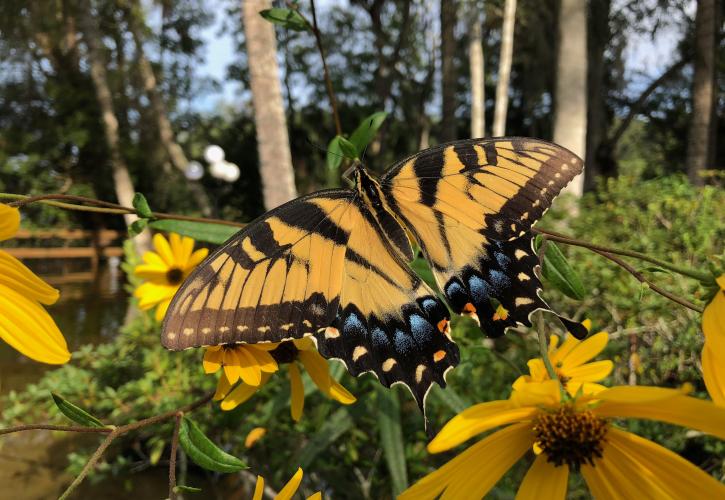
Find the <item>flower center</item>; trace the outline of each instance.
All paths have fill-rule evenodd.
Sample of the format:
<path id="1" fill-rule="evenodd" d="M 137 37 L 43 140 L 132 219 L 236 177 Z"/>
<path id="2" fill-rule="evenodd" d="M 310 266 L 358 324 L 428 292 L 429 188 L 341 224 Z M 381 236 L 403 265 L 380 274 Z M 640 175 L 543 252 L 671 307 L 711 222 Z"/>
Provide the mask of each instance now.
<path id="1" fill-rule="evenodd" d="M 290 363 L 296 359 L 299 351 L 293 342 L 289 341 L 280 343 L 278 347 L 269 352 L 276 362 L 280 364 L 286 363 Z"/>
<path id="2" fill-rule="evenodd" d="M 575 411 L 571 406 L 563 406 L 552 412 L 543 412 L 537 415 L 533 422 L 533 428 L 536 438 L 535 442 L 547 456 L 548 461 L 558 466 L 565 464 L 577 471 L 582 464 L 593 465 L 593 460 L 602 456 L 603 443 L 608 429 L 608 422 L 596 416 L 590 411 Z"/>
<path id="3" fill-rule="evenodd" d="M 180 284 L 183 280 L 183 272 L 180 268 L 172 267 L 167 271 L 166 276 L 167 282 L 171 285 L 176 285 Z"/>

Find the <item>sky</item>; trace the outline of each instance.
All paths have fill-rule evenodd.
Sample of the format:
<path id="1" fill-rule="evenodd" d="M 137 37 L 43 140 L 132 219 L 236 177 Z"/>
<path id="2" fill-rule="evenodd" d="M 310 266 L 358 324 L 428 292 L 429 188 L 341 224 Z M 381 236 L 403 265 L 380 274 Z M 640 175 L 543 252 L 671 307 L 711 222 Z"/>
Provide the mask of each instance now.
<path id="1" fill-rule="evenodd" d="M 210 11 L 214 12 L 215 22 L 202 32 L 202 36 L 206 43 L 203 51 L 204 61 L 198 68 L 198 75 L 206 77 L 210 77 L 221 83 L 221 89 L 217 92 L 211 92 L 196 98 L 188 104 L 194 111 L 212 113 L 225 105 L 234 105 L 241 90 L 238 82 L 225 82 L 227 66 L 235 60 L 235 49 L 232 37 L 229 33 L 221 33 L 226 14 L 224 6 L 229 4 L 224 0 L 210 0 Z M 658 30 L 654 38 L 647 34 L 633 34 L 628 37 L 628 46 L 624 53 L 627 76 L 632 80 L 630 90 L 634 95 L 645 88 L 649 82 L 658 77 L 672 62 L 672 56 L 682 35 L 679 24 L 675 22 Z M 323 15 L 325 11 L 334 2 L 330 0 L 317 1 L 318 16 Z M 695 2 L 692 1 L 686 10 L 689 15 L 694 16 Z M 614 0 L 614 9 L 627 0 Z"/>

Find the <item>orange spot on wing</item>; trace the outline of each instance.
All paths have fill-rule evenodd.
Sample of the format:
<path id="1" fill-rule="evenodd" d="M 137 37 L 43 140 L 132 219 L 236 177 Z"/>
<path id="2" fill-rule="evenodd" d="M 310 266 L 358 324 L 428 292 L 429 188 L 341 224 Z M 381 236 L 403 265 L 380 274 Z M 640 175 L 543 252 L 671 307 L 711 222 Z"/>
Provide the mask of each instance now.
<path id="1" fill-rule="evenodd" d="M 439 362 L 445 358 L 446 354 L 447 353 L 443 350 L 438 350 L 440 351 L 435 352 L 433 356 L 433 358 L 435 362 Z"/>
<path id="2" fill-rule="evenodd" d="M 496 321 L 501 320 L 505 320 L 508 318 L 509 312 L 506 308 L 499 304 L 493 316 L 493 320 Z"/>
<path id="3" fill-rule="evenodd" d="M 466 303 L 463 308 L 463 312 L 466 313 L 474 313 L 476 312 L 476 308 L 470 303 Z"/>

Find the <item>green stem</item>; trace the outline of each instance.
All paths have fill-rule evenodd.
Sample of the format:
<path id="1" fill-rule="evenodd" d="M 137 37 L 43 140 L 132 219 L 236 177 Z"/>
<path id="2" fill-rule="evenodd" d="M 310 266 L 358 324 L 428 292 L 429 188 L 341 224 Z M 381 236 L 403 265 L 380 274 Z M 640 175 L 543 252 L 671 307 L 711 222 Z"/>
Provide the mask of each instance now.
<path id="1" fill-rule="evenodd" d="M 565 401 L 568 399 L 568 395 L 565 390 L 552 364 L 548 354 L 548 345 L 545 332 L 543 316 L 539 315 L 539 320 L 537 326 L 537 332 L 540 354 L 550 379 L 556 381 L 560 391 L 561 401 Z"/>
<path id="2" fill-rule="evenodd" d="M 710 274 L 674 264 L 647 255 L 636 251 L 622 249 L 595 244 L 567 236 L 559 233 L 533 227 L 532 231 L 539 234 L 545 235 L 547 239 L 565 244 L 582 247 L 592 250 L 630 257 L 649 262 L 668 270 L 703 282 L 710 282 L 714 279 Z"/>

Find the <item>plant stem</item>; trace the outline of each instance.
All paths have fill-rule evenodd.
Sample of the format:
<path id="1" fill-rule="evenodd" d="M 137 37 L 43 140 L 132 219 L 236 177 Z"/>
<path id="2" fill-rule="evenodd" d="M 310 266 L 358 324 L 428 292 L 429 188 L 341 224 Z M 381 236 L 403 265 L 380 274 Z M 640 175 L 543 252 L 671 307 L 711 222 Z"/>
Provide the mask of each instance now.
<path id="1" fill-rule="evenodd" d="M 30 424 L 26 425 L 22 425 L 0 429 L 0 435 L 1 435 L 30 430 L 47 430 L 71 432 L 92 433 L 110 433 L 115 429 L 108 427 L 96 427 L 74 426 L 69 426 L 46 424 Z"/>
<path id="2" fill-rule="evenodd" d="M 545 330 L 543 326 L 543 320 L 538 323 L 537 333 L 540 353 L 548 374 L 552 380 L 559 380 L 558 376 L 554 368 L 548 355 L 548 345 L 546 337 Z"/>
<path id="3" fill-rule="evenodd" d="M 540 234 L 551 240 L 570 245 L 583 247 L 591 250 L 631 257 L 651 263 L 676 273 L 704 282 L 712 281 L 713 277 L 708 273 L 706 273 L 680 266 L 634 251 L 604 246 L 573 238 L 569 236 L 547 230 L 536 228 L 532 228 L 533 232 Z"/>
<path id="4" fill-rule="evenodd" d="M 176 485 L 176 464 L 178 451 L 180 424 L 184 414 L 181 412 L 177 412 L 175 416 L 175 425 L 172 437 L 171 446 L 169 466 L 169 500 L 176 500 L 177 496 L 175 489 Z"/>

